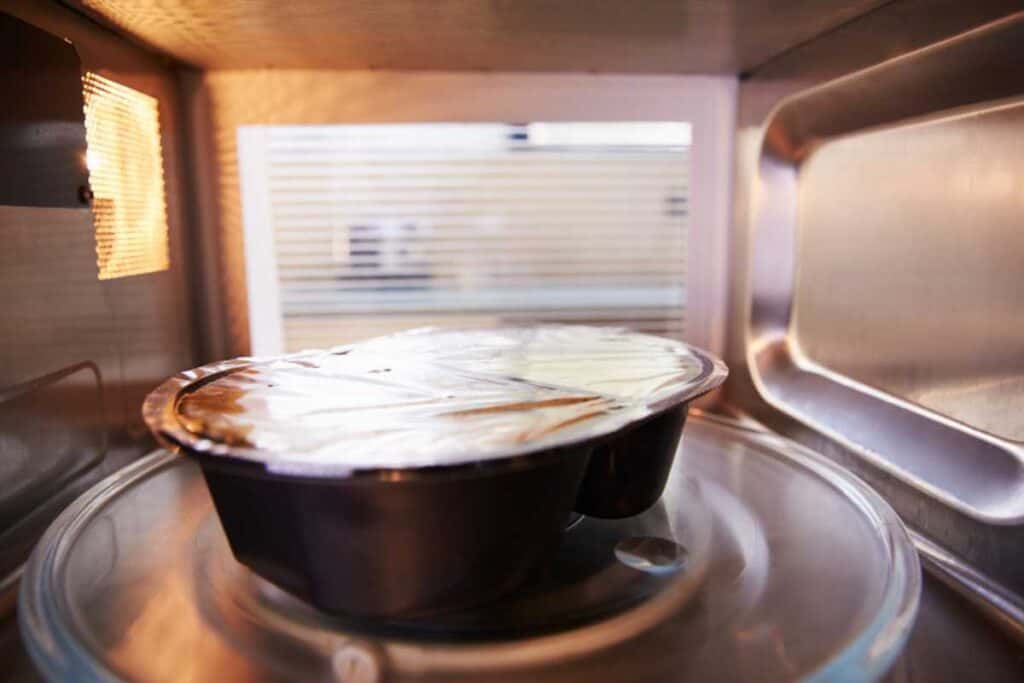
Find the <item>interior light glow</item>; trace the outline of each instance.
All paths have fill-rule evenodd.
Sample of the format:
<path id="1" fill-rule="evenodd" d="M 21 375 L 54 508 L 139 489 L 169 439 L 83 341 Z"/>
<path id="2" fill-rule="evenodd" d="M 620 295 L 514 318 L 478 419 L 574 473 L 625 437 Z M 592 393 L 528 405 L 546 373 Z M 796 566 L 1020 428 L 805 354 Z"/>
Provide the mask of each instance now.
<path id="1" fill-rule="evenodd" d="M 99 279 L 103 280 L 166 270 L 169 266 L 168 232 L 158 106 L 157 99 L 90 72 L 83 77 L 87 146 L 86 163 L 89 171 Z"/>

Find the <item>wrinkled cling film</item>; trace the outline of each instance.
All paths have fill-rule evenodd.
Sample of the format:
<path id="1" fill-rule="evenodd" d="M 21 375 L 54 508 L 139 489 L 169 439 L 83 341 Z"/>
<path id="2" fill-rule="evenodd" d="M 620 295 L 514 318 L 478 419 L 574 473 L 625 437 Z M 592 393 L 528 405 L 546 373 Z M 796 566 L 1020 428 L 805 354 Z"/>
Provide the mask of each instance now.
<path id="1" fill-rule="evenodd" d="M 417 330 L 323 351 L 311 351 L 270 359 L 237 359 L 181 373 L 151 394 L 143 410 L 148 423 L 166 440 L 204 454 L 257 461 L 273 472 L 340 477 L 359 470 L 397 469 L 466 464 L 534 452 L 600 438 L 709 391 L 725 379 L 725 365 L 710 356 L 679 341 L 635 333 L 623 329 L 580 326 L 549 326 L 475 331 Z"/>

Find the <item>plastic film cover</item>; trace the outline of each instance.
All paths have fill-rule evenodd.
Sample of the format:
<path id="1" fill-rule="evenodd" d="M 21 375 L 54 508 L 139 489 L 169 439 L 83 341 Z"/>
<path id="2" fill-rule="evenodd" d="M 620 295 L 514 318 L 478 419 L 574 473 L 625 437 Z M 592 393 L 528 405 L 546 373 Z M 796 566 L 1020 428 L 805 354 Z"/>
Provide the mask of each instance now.
<path id="1" fill-rule="evenodd" d="M 181 373 L 150 394 L 143 409 L 148 424 L 164 440 L 199 454 L 255 461 L 271 472 L 320 476 L 342 476 L 358 470 L 401 469 L 461 465 L 531 453 L 604 437 L 709 391 L 725 380 L 726 368 L 720 361 L 681 342 L 612 328 L 552 326 L 470 331 L 416 330 L 322 351 L 310 351 L 272 359 L 237 359 Z"/>

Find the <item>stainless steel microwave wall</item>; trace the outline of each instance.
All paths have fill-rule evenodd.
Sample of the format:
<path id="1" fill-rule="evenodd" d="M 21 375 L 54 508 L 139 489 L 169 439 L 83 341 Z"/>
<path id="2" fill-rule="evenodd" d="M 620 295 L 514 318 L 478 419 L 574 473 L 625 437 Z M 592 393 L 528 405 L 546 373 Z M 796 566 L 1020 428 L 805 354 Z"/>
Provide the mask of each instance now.
<path id="1" fill-rule="evenodd" d="M 236 305 L 239 245 L 221 240 L 219 220 L 239 218 L 234 137 L 239 108 L 258 99 L 265 111 L 285 109 L 325 123 L 340 110 L 367 117 L 366 99 L 389 108 L 389 120 L 437 118 L 430 68 L 475 73 L 484 84 L 496 71 L 519 72 L 506 84 L 535 74 L 598 72 L 629 84 L 630 75 L 709 74 L 736 79 L 738 121 L 725 123 L 714 154 L 735 166 L 728 259 L 716 257 L 692 277 L 703 278 L 699 306 L 726 330 L 721 350 L 734 373 L 709 410 L 733 413 L 797 440 L 854 471 L 888 499 L 912 529 L 928 574 L 920 621 L 894 677 L 930 679 L 975 674 L 1020 679 L 1019 644 L 996 629 L 1024 635 L 1024 485 L 1021 358 L 1023 247 L 1021 231 L 1024 25 L 1019 2 L 935 0 L 615 4 L 451 2 L 424 10 L 380 11 L 376 2 L 311 2 L 301 10 L 267 0 L 250 3 L 0 0 L 5 29 L 51 47 L 69 84 L 76 70 L 93 72 L 155 98 L 159 106 L 170 252 L 168 270 L 120 279 L 97 280 L 92 216 L 79 189 L 85 176 L 78 119 L 69 123 L 60 162 L 21 200 L 14 182 L 0 188 L 0 458 L 0 592 L 11 607 L 21 564 L 48 521 L 84 488 L 150 449 L 137 409 L 146 392 L 175 371 L 245 350 Z M 7 617 L 0 646 L 14 676 L 30 676 Z M 417 89 L 396 88 L 395 70 L 428 71 Z M 604 96 L 640 118 L 627 90 Z M 58 95 L 69 112 L 80 105 L 81 91 Z M 11 88 L 12 59 L 6 59 L 0 83 Z"/>
<path id="2" fill-rule="evenodd" d="M 174 76 L 159 60 L 53 3 L 16 3 L 17 7 L 0 6 L 4 38 L 0 79 L 5 112 L 3 172 L 32 180 L 18 195 L 16 182 L 6 183 L 0 198 L 0 316 L 4 320 L 0 341 L 0 490 L 0 582 L 7 600 L 34 540 L 58 511 L 91 483 L 150 449 L 138 407 L 145 394 L 162 378 L 194 362 L 195 344 L 188 291 L 182 165 L 178 144 L 182 132 Z M 103 281 L 98 278 L 96 241 L 88 194 L 81 76 L 85 71 L 101 72 L 160 101 L 170 245 L 170 268 L 161 272 Z M 39 174 L 20 160 L 32 150 L 46 154 L 48 170 Z M 23 144 L 20 151 L 6 147 L 12 137 Z M 39 55 L 43 66 L 36 71 L 32 55 Z M 18 116 L 31 117 L 9 126 Z M 57 111 L 40 109 L 47 103 Z"/>
<path id="3" fill-rule="evenodd" d="M 1024 450 L 1021 445 L 1021 283 L 1024 243 L 1019 227 L 1022 167 L 1020 45 L 1024 44 L 1024 18 L 1017 14 L 899 58 L 778 99 L 763 125 L 745 133 L 737 201 L 737 232 L 749 240 L 749 284 L 733 315 L 734 362 L 747 368 L 733 396 L 771 425 L 837 458 L 881 490 L 922 537 L 921 550 L 928 560 L 936 542 L 960 560 L 934 558 L 964 590 L 993 599 L 1010 619 L 1021 622 L 1020 594 L 1024 588 L 1020 559 L 1024 541 Z M 752 95 L 778 81 L 754 77 L 747 87 Z"/>

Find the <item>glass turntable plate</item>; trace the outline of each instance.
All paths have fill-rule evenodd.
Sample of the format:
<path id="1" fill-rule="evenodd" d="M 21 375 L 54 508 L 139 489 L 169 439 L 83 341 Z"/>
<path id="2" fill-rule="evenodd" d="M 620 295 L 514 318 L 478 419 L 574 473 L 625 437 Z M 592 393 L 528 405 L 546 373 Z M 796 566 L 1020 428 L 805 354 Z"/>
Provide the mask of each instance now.
<path id="1" fill-rule="evenodd" d="M 488 681 L 872 680 L 882 676 L 903 646 L 916 613 L 921 578 L 916 556 L 899 519 L 875 493 L 839 468 L 791 442 L 720 419 L 693 416 L 663 499 L 647 513 L 627 520 L 581 519 L 572 524 L 552 565 L 516 593 L 486 607 L 422 620 L 366 625 L 321 614 L 248 571 L 232 558 L 196 465 L 159 451 L 99 484 L 68 508 L 47 532 L 25 571 L 19 604 L 21 627 L 34 661 L 48 678 L 66 680 L 187 680 Z"/>

